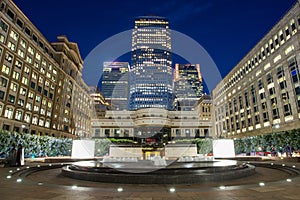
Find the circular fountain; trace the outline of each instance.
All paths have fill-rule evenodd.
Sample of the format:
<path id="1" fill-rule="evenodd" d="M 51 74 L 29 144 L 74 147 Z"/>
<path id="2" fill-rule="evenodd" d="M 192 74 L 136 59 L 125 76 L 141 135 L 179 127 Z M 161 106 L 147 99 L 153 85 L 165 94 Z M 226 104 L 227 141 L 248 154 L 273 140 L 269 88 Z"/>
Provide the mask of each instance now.
<path id="1" fill-rule="evenodd" d="M 62 174 L 65 176 L 77 179 L 102 182 L 115 183 L 146 184 L 172 184 L 195 183 L 199 183 L 213 181 L 219 181 L 239 178 L 251 175 L 255 173 L 255 167 L 251 165 L 232 160 L 221 160 L 210 158 L 188 157 L 182 157 L 176 160 L 166 160 L 160 157 L 155 157 L 151 160 L 139 160 L 132 158 L 105 158 L 101 160 L 94 161 L 83 161 L 74 163 L 63 167 Z"/>

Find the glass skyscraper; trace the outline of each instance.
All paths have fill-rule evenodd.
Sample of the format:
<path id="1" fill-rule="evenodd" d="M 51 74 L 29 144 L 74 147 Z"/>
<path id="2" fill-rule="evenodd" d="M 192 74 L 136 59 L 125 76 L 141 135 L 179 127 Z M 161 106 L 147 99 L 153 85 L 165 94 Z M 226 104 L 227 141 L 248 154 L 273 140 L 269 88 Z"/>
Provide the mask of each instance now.
<path id="1" fill-rule="evenodd" d="M 176 97 L 176 106 L 175 104 L 176 109 L 181 110 L 192 110 L 195 104 L 203 94 L 203 90 L 202 77 L 200 70 L 200 65 L 198 64 L 175 64 L 174 83 L 174 93 Z"/>
<path id="2" fill-rule="evenodd" d="M 110 104 L 110 108 L 113 110 L 127 110 L 128 102 L 128 79 L 129 63 L 127 62 L 104 62 L 103 64 L 103 68 L 102 81 L 101 90 L 102 94 L 107 102 Z"/>
<path id="3" fill-rule="evenodd" d="M 169 28 L 169 23 L 167 19 L 163 17 L 153 16 L 144 16 L 135 18 L 135 24 L 132 36 L 132 62 L 130 71 L 129 98 L 129 110 L 136 110 L 142 108 L 163 108 L 172 111 L 174 98 L 173 92 L 172 73 L 171 46 L 171 40 Z"/>

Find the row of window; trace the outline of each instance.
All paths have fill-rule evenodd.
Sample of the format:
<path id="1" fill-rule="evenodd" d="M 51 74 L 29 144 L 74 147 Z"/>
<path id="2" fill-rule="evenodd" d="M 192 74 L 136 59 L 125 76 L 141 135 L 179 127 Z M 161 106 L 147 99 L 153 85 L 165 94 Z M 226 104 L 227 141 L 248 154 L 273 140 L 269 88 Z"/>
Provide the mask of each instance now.
<path id="1" fill-rule="evenodd" d="M 42 40 L 38 39 L 37 34 L 33 33 L 29 27 L 25 25 L 25 24 L 10 8 L 6 8 L 5 10 L 6 5 L 4 4 L 0 5 L 3 6 L 2 11 L 3 13 L 6 9 L 6 13 L 5 13 L 12 22 L 15 23 L 18 28 L 22 31 L 38 45 L 44 51 L 52 58 L 53 58 L 53 54 L 52 53 Z M 6 26 L 1 24 L 3 23 L 1 21 L 0 25 L 0 29 L 1 27 L 3 31 L 6 32 L 8 28 L 7 23 Z"/>
<path id="2" fill-rule="evenodd" d="M 40 118 L 37 116 L 30 117 L 33 115 L 30 113 L 25 112 L 22 110 L 17 109 L 14 115 L 14 108 L 7 106 L 6 105 L 3 116 L 9 119 L 14 119 L 19 121 L 23 121 L 29 124 L 38 125 L 43 127 L 50 128 L 50 126 L 51 120 L 49 119 Z M 4 105 L 0 104 L 0 114 L 2 114 Z"/>
<path id="3" fill-rule="evenodd" d="M 250 59 L 232 75 L 228 78 L 228 80 L 224 86 L 223 86 L 217 91 L 216 96 L 218 96 L 222 94 L 222 93 L 226 91 L 234 85 L 242 78 L 251 71 L 254 67 L 259 65 L 262 61 L 266 59 L 266 57 L 271 55 L 271 54 L 288 40 L 297 32 L 297 28 L 296 27 L 298 23 L 298 30 L 300 27 L 300 16 L 298 16 L 297 20 L 297 24 L 295 19 L 291 19 L 288 24 L 287 24 L 282 28 L 275 34 L 263 45 L 259 48 L 255 48 L 260 50 L 261 51 L 255 53 L 252 57 L 251 59 Z M 288 47 L 285 52 L 287 55 L 290 51 L 289 49 L 294 47 Z M 278 57 L 274 59 L 274 63 L 278 61 L 279 57 Z"/>

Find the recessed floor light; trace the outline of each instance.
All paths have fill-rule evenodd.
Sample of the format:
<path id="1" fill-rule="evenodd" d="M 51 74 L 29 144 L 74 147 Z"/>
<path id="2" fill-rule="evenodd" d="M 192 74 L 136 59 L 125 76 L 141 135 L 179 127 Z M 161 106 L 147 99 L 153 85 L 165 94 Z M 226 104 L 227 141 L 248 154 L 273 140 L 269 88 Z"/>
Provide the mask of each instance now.
<path id="1" fill-rule="evenodd" d="M 170 188 L 169 191 L 173 193 L 174 192 L 176 191 L 175 188 Z"/>
<path id="2" fill-rule="evenodd" d="M 265 183 L 261 182 L 260 181 L 259 186 L 265 186 Z"/>
<path id="3" fill-rule="evenodd" d="M 73 184 L 72 189 L 77 189 L 78 188 L 75 184 L 74 186 Z"/>
<path id="4" fill-rule="evenodd" d="M 22 179 L 20 178 L 18 179 L 17 180 L 18 183 L 22 182 Z"/>
<path id="5" fill-rule="evenodd" d="M 221 186 L 220 185 L 219 189 L 223 190 L 227 188 L 225 186 Z"/>
<path id="6" fill-rule="evenodd" d="M 117 188 L 118 193 L 119 192 L 122 192 L 123 190 L 123 188 L 119 187 L 121 188 Z"/>

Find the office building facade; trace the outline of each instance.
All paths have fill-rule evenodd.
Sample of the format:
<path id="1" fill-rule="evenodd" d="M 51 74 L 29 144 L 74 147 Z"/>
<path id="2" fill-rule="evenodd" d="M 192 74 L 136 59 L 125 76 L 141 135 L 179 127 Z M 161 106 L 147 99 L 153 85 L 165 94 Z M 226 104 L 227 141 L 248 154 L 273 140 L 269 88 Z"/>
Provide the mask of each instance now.
<path id="1" fill-rule="evenodd" d="M 129 63 L 127 62 L 104 62 L 103 64 L 103 68 L 101 90 L 102 94 L 107 102 L 110 104 L 110 108 L 113 110 L 127 110 L 128 108 L 128 90 L 129 68 Z"/>
<path id="2" fill-rule="evenodd" d="M 116 111 L 108 110 L 102 118 L 92 119 L 92 135 L 96 138 L 121 138 L 132 139 L 141 143 L 153 142 L 158 143 L 166 143 L 178 139 L 208 138 L 213 137 L 211 117 L 212 101 L 210 96 L 203 95 L 198 101 L 195 110 L 189 111 L 172 111 L 160 108 L 149 108 L 130 111 Z"/>
<path id="3" fill-rule="evenodd" d="M 300 128 L 300 77 L 299 73 L 300 53 L 299 47 L 300 19 L 300 9 L 298 1 L 291 9 L 253 48 L 216 87 L 213 91 L 213 110 L 214 117 L 213 124 L 214 131 L 217 137 L 241 137 L 288 130 Z"/>
<path id="4" fill-rule="evenodd" d="M 82 70 L 83 64 L 77 44 L 69 41 L 65 36 L 59 36 L 56 42 L 50 43 L 42 34 L 11 0 L 3 0 L 0 4 L 1 8 L 0 17 L 0 100 L 0 129 L 11 131 L 25 132 L 40 135 L 47 135 L 61 137 L 88 137 L 91 129 L 91 115 L 90 110 L 92 101 L 88 93 L 88 88 L 82 78 Z"/>
<path id="5" fill-rule="evenodd" d="M 203 94 L 203 90 L 202 77 L 200 70 L 200 65 L 198 64 L 175 64 L 174 79 L 174 85 L 175 105 L 175 109 L 178 110 L 190 110 L 194 109 L 195 106 L 198 101 Z"/>
<path id="6" fill-rule="evenodd" d="M 171 45 L 171 39 L 168 20 L 164 17 L 152 16 L 143 16 L 135 19 L 135 24 L 132 35 L 132 61 L 130 71 L 129 98 L 129 110 L 135 110 L 143 108 L 162 108 L 172 110 L 173 106 L 174 97 L 173 93 L 172 74 Z"/>

